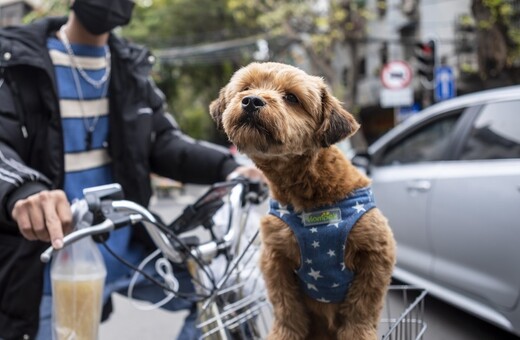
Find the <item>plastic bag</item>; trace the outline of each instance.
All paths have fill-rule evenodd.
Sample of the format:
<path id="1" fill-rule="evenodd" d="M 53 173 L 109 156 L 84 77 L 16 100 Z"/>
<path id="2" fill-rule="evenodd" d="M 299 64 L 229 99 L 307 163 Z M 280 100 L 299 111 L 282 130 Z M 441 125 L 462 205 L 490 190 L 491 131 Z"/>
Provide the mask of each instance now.
<path id="1" fill-rule="evenodd" d="M 97 246 L 91 238 L 87 237 L 76 242 L 58 252 L 51 263 L 51 274 L 53 305 L 53 340 L 97 340 L 99 325 L 101 318 L 103 291 L 106 274 L 106 267 L 102 256 Z M 88 225 L 86 202 L 78 201 L 73 207 L 84 211 L 73 211 L 73 216 L 79 220 L 74 221 L 76 230 Z"/>

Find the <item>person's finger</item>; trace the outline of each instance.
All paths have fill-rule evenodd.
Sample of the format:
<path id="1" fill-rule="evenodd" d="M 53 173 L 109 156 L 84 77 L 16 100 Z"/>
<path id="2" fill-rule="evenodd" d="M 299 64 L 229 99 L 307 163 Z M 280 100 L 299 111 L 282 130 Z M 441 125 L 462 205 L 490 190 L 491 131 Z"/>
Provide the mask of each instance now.
<path id="1" fill-rule="evenodd" d="M 50 240 L 48 231 L 47 231 L 45 219 L 45 213 L 39 198 L 37 199 L 29 199 L 28 210 L 32 229 L 38 240 L 47 242 Z"/>
<path id="2" fill-rule="evenodd" d="M 16 203 L 12 213 L 12 217 L 18 225 L 19 230 L 23 237 L 30 241 L 37 240 L 37 238 L 32 228 L 31 221 L 28 212 L 22 201 Z"/>
<path id="3" fill-rule="evenodd" d="M 60 249 L 63 245 L 63 230 L 61 226 L 61 222 L 56 209 L 56 202 L 50 197 L 43 197 L 42 202 L 42 206 L 45 219 L 45 224 L 48 240 L 51 241 L 52 245 L 55 249 Z"/>
<path id="4" fill-rule="evenodd" d="M 65 235 L 71 232 L 73 228 L 72 221 L 72 213 L 70 207 L 70 205 L 66 198 L 65 196 L 64 199 L 59 199 L 56 205 L 56 209 L 59 219 L 61 222 L 62 227 L 63 235 Z"/>

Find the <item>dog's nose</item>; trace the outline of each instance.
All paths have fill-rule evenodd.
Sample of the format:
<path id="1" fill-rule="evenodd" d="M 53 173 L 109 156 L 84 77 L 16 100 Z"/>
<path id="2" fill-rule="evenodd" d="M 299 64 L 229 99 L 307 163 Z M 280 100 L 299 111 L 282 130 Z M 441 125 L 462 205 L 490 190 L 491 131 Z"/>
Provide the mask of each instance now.
<path id="1" fill-rule="evenodd" d="M 242 107 L 245 111 L 250 113 L 256 111 L 266 105 L 266 104 L 263 100 L 263 99 L 257 96 L 247 96 L 242 99 Z"/>

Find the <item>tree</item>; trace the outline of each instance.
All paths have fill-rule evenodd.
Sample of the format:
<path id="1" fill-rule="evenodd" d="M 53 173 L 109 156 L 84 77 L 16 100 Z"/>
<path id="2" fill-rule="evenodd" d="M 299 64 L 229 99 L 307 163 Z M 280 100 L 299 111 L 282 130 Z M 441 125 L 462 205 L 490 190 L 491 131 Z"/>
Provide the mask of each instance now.
<path id="1" fill-rule="evenodd" d="M 48 16 L 60 16 L 65 15 L 68 11 L 69 5 L 69 1 L 65 0 L 47 0 L 49 1 L 42 2 L 41 6 L 37 7 L 31 12 L 24 17 L 24 23 L 30 22 L 36 19 Z"/>
<path id="2" fill-rule="evenodd" d="M 514 0 L 473 0 L 472 5 L 472 11 L 477 23 L 477 53 L 480 77 L 484 84 L 484 87 L 495 87 L 520 83 L 520 10 L 518 6 L 513 6 Z"/>
<path id="3" fill-rule="evenodd" d="M 254 26 L 250 23 L 238 25 L 234 18 L 229 12 L 226 0 L 154 0 L 151 6 L 136 6 L 131 23 L 123 29 L 122 34 L 127 38 L 137 43 L 144 44 L 155 50 L 173 47 L 185 47 L 246 36 L 255 32 Z M 229 79 L 235 69 L 241 66 L 241 56 L 238 55 L 225 61 L 214 62 L 210 56 L 205 60 L 201 60 L 196 63 L 173 61 L 159 61 L 154 71 L 154 78 L 161 89 L 166 95 L 170 109 L 183 130 L 193 137 L 224 143 L 228 142 L 226 137 L 215 129 L 215 125 L 209 116 L 208 109 L 210 102 L 217 97 L 220 89 Z"/>
<path id="4" fill-rule="evenodd" d="M 256 17 L 261 27 L 272 35 L 281 35 L 299 42 L 304 49 L 314 69 L 312 72 L 323 76 L 333 87 L 338 92 L 343 88 L 342 74 L 338 74 L 332 67 L 332 60 L 337 46 L 347 47 L 352 65 L 347 83 L 348 88 L 344 99 L 351 108 L 354 104 L 357 92 L 357 86 L 359 45 L 365 37 L 365 22 L 369 14 L 364 8 L 364 0 L 332 0 L 328 1 L 304 0 L 229 0 L 228 5 L 236 20 L 240 22 L 249 21 Z"/>

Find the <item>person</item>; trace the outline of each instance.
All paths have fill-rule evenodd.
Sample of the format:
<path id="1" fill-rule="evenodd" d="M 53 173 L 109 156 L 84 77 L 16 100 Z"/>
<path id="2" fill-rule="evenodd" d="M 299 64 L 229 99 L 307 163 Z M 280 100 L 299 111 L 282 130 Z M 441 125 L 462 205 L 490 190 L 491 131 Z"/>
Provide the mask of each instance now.
<path id="1" fill-rule="evenodd" d="M 147 207 L 152 194 L 150 176 L 152 172 L 185 183 L 210 184 L 238 174 L 261 179 L 263 175 L 254 167 L 241 166 L 225 148 L 200 140 L 195 140 L 183 134 L 166 109 L 164 96 L 149 77 L 154 57 L 146 48 L 130 43 L 112 33 L 113 29 L 130 21 L 134 4 L 131 0 L 72 0 L 68 18 L 45 18 L 30 24 L 0 29 L 0 339 L 50 339 L 52 300 L 48 266 L 41 264 L 39 256 L 50 243 L 56 250 L 63 246 L 63 237 L 72 230 L 70 203 L 73 199 L 82 197 L 82 188 L 116 182 L 121 184 L 126 198 Z M 153 244 L 143 228 L 123 228 L 112 233 L 107 242 L 113 251 L 135 264 L 152 250 Z M 105 252 L 103 254 L 108 270 L 103 318 L 107 318 L 111 310 L 110 293 L 127 288 L 131 271 Z M 191 310 L 179 339 L 193 338 L 194 304 L 186 300 L 174 299 L 164 307 L 173 310 L 187 307 Z M 134 289 L 139 298 L 153 300 L 163 289 L 143 283 L 143 290 Z M 189 277 L 184 269 L 178 268 L 181 281 L 189 285 Z"/>

